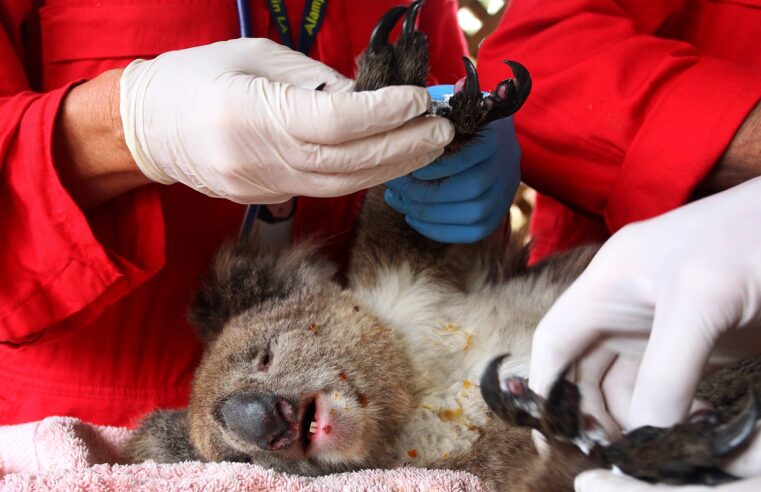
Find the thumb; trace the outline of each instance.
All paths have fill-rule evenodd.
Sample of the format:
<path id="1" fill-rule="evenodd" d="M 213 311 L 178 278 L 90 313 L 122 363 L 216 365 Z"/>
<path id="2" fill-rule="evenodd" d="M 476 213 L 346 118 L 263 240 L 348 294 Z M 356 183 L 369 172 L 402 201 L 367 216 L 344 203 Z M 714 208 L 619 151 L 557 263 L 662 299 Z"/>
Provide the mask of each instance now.
<path id="1" fill-rule="evenodd" d="M 590 271 L 587 271 L 562 294 L 540 322 L 533 336 L 530 364 L 530 387 L 540 395 L 546 396 L 551 386 L 566 367 L 573 362 L 591 345 L 596 341 L 600 334 L 600 317 L 595 311 L 599 303 L 590 303 L 590 284 L 587 280 Z"/>
<path id="2" fill-rule="evenodd" d="M 613 472 L 608 470 L 597 469 L 585 472 L 577 476 L 574 482 L 574 488 L 575 492 L 648 492 L 660 489 L 622 474 Z"/>
<path id="3" fill-rule="evenodd" d="M 353 84 L 352 80 L 344 76 L 332 68 L 301 53 L 267 39 L 261 38 L 241 38 L 225 42 L 234 45 L 237 50 L 236 59 L 241 62 L 240 70 L 250 75 L 262 77 L 274 82 L 281 82 L 305 89 L 317 89 L 321 84 L 325 84 L 324 90 L 328 92 L 338 92 L 349 89 Z"/>

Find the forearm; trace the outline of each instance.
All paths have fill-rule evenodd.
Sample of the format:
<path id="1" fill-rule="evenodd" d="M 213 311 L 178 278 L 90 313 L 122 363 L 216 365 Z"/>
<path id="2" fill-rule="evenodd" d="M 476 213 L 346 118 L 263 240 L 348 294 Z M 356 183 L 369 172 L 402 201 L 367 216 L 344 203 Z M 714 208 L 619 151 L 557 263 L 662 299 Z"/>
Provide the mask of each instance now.
<path id="1" fill-rule="evenodd" d="M 761 175 L 761 101 L 751 112 L 737 132 L 721 159 L 700 184 L 695 193 L 698 197 L 724 190 Z"/>
<path id="2" fill-rule="evenodd" d="M 124 140 L 122 124 L 119 109 L 119 81 L 122 70 L 110 70 L 92 80 L 73 88 L 65 98 L 59 113 L 54 136 L 54 147 L 56 167 L 62 182 L 76 202 L 84 209 L 96 206 L 132 189 L 150 182 L 137 167 Z"/>

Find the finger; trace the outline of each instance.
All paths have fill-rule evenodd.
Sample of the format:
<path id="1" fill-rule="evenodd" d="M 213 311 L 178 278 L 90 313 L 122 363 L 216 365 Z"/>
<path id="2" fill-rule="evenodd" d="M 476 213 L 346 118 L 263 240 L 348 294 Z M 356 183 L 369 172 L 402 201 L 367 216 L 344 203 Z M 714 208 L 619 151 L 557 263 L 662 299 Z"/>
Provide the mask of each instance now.
<path id="1" fill-rule="evenodd" d="M 353 85 L 353 81 L 342 75 L 334 69 L 299 52 L 265 38 L 242 38 L 228 41 L 242 52 L 239 57 L 243 64 L 241 69 L 248 74 L 266 78 L 271 81 L 287 83 L 306 89 L 314 89 L 321 84 L 325 84 L 324 91 L 329 92 L 340 92 L 350 89 Z M 260 52 L 267 51 L 266 61 L 262 62 L 262 57 L 254 55 L 253 51 Z"/>
<path id="2" fill-rule="evenodd" d="M 386 132 L 396 128 L 426 112 L 431 100 L 424 88 L 410 86 L 392 86 L 373 91 L 331 93 L 304 89 L 288 85 L 270 88 L 278 93 L 269 107 L 273 112 L 276 120 L 281 122 L 286 132 L 298 140 L 309 143 L 328 145 L 334 145 Z M 430 117 L 427 119 L 448 121 L 439 117 Z"/>
<path id="3" fill-rule="evenodd" d="M 620 473 L 599 469 L 584 472 L 577 476 L 574 483 L 575 492 L 655 492 L 659 491 L 688 492 L 706 492 L 717 489 L 698 486 L 674 486 L 659 484 L 649 484 Z"/>
<path id="4" fill-rule="evenodd" d="M 410 216 L 405 217 L 406 222 L 414 229 L 423 235 L 435 241 L 450 244 L 470 244 L 481 240 L 496 230 L 504 218 L 504 214 L 494 213 L 485 220 L 474 224 L 466 225 L 450 225 L 434 224 L 420 221 Z"/>
<path id="5" fill-rule="evenodd" d="M 737 481 L 735 481 L 709 490 L 715 492 L 756 492 L 761 489 L 761 476 Z"/>
<path id="6" fill-rule="evenodd" d="M 461 151 L 449 156 L 440 158 L 429 165 L 414 172 L 413 176 L 419 180 L 425 181 L 449 177 L 460 173 L 495 156 L 497 149 L 497 142 L 496 133 L 487 126 L 477 139 Z"/>
<path id="7" fill-rule="evenodd" d="M 579 360 L 576 365 L 577 383 L 582 394 L 581 409 L 583 413 L 591 415 L 597 419 L 605 430 L 609 438 L 613 440 L 620 436 L 620 428 L 609 413 L 606 407 L 606 395 L 603 395 L 603 381 L 616 360 L 618 356 L 600 345 Z"/>
<path id="8" fill-rule="evenodd" d="M 531 434 L 532 440 L 537 452 L 541 459 L 546 459 L 549 455 L 550 451 L 550 447 L 548 443 L 546 438 L 536 429 L 532 429 Z"/>
<path id="9" fill-rule="evenodd" d="M 386 189 L 385 194 L 386 202 L 396 210 L 419 221 L 434 224 L 461 225 L 471 225 L 485 220 L 495 213 L 501 216 L 505 215 L 508 209 L 510 200 L 505 193 L 504 176 L 482 195 L 473 200 L 456 202 L 430 204 L 405 200 L 404 196 L 391 189 Z"/>
<path id="10" fill-rule="evenodd" d="M 624 428 L 631 402 L 631 397 L 639 367 L 640 358 L 636 357 L 632 357 L 624 354 L 618 354 L 617 358 L 608 371 L 605 376 L 602 385 L 602 390 L 607 411 L 619 429 Z"/>
<path id="11" fill-rule="evenodd" d="M 667 300 L 656 304 L 652 331 L 640 365 L 632 395 L 631 405 L 627 417 L 626 428 L 634 428 L 647 425 L 668 427 L 684 420 L 692 402 L 702 372 L 714 343 L 713 339 L 705 335 L 709 331 L 702 328 L 707 318 L 699 300 L 686 289 L 670 289 L 670 296 Z"/>
<path id="12" fill-rule="evenodd" d="M 740 455 L 733 458 L 722 466 L 723 470 L 733 475 L 740 477 L 748 477 L 761 475 L 761 422 L 757 422 L 755 428 L 755 433 L 748 446 Z"/>
<path id="13" fill-rule="evenodd" d="M 344 195 L 375 186 L 402 174 L 406 174 L 432 161 L 444 151 L 438 150 L 425 155 L 399 161 L 388 165 L 359 170 L 353 173 L 320 173 L 316 172 L 299 173 L 298 185 L 293 190 L 294 195 L 318 197 L 332 197 Z"/>
<path id="14" fill-rule="evenodd" d="M 330 174 L 343 174 L 350 175 L 362 170 L 371 171 L 376 168 L 389 166 L 393 169 L 409 167 L 397 163 L 413 160 L 421 164 L 410 171 L 430 162 L 430 160 L 419 159 L 435 152 L 437 157 L 441 155 L 445 146 L 453 137 L 453 127 L 447 119 L 437 118 L 417 118 L 396 129 L 336 145 L 305 145 L 292 149 L 286 160 L 296 169 L 303 172 L 314 172 Z M 389 180 L 401 176 L 395 172 L 378 170 L 379 175 L 389 176 Z"/>
<path id="15" fill-rule="evenodd" d="M 432 183 L 419 180 L 411 176 L 404 176 L 386 184 L 388 188 L 403 196 L 405 200 L 427 203 L 447 203 L 473 200 L 482 195 L 497 182 L 502 174 L 500 166 L 504 164 L 491 159 L 488 159 L 458 174 L 453 175 L 439 182 Z"/>
<path id="16" fill-rule="evenodd" d="M 599 337 L 598 322 L 594 313 L 594 306 L 598 303 L 593 302 L 596 297 L 585 280 L 587 273 L 583 273 L 559 298 L 540 322 L 534 335 L 532 343 L 529 384 L 534 391 L 543 396 L 547 396 L 550 388 L 563 369 L 576 360 Z M 586 312 L 579 306 L 587 306 Z"/>

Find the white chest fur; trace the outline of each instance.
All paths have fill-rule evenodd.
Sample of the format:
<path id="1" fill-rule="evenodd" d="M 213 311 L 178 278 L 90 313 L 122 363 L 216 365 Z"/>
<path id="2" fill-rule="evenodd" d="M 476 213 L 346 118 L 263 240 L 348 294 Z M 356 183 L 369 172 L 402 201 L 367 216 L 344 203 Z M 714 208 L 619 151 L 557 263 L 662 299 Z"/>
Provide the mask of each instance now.
<path id="1" fill-rule="evenodd" d="M 527 376 L 529 361 L 531 337 L 536 324 L 557 293 L 536 297 L 535 286 L 518 282 L 499 285 L 475 285 L 466 293 L 441 284 L 424 275 L 414 275 L 407 267 L 390 271 L 381 271 L 375 284 L 355 292 L 366 306 L 372 310 L 403 338 L 416 374 L 419 403 L 398 441 L 399 462 L 425 466 L 439 460 L 467 452 L 481 434 L 481 430 L 491 416 L 482 399 L 478 385 L 482 372 L 493 357 L 505 353 L 511 354 L 502 367 L 503 372 Z"/>

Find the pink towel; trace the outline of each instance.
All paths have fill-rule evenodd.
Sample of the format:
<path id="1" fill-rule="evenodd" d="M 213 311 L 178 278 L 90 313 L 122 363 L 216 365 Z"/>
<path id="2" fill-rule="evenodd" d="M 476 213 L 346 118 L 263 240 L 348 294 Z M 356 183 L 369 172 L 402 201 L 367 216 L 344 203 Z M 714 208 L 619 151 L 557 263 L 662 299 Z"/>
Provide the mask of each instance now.
<path id="1" fill-rule="evenodd" d="M 287 475 L 253 465 L 237 463 L 211 463 L 189 462 L 168 465 L 149 462 L 137 465 L 119 465 L 121 448 L 130 434 L 129 429 L 90 425 L 73 418 L 63 417 L 51 417 L 41 421 L 13 426 L 0 427 L 0 491 L 93 490 L 144 490 L 148 491 L 197 490 L 223 491 L 242 490 L 357 490 L 390 491 L 394 490 L 481 491 L 486 490 L 476 477 L 464 472 L 402 468 L 391 470 L 368 470 L 313 478 Z"/>

